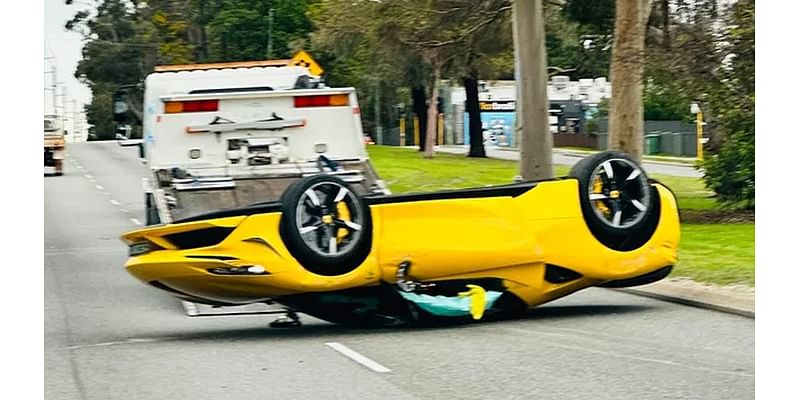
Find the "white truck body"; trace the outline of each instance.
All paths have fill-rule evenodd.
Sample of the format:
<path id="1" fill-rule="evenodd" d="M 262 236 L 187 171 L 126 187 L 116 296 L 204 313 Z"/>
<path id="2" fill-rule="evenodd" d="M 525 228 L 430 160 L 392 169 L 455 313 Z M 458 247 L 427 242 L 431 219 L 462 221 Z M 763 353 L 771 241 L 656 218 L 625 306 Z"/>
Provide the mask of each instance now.
<path id="1" fill-rule="evenodd" d="M 328 88 L 294 89 L 298 79 L 309 76 L 306 67 L 268 67 L 231 68 L 155 72 L 146 78 L 143 117 L 143 143 L 146 162 L 155 176 L 147 191 L 153 193 L 159 221 L 165 223 L 206 212 L 276 200 L 289 183 L 300 177 L 323 172 L 339 175 L 365 193 L 389 193 L 372 168 L 365 147 L 356 92 L 354 88 Z M 320 167 L 320 155 L 339 164 L 339 170 L 331 171 Z M 299 99 L 327 99 L 336 104 L 324 105 L 304 103 Z M 209 106 L 196 111 L 175 112 L 170 105 L 185 109 L 198 104 Z M 232 194 L 219 193 L 219 189 L 230 189 Z"/>
<path id="2" fill-rule="evenodd" d="M 151 171 L 151 177 L 144 182 L 147 224 L 169 223 L 210 212 L 277 200 L 289 184 L 304 176 L 322 173 L 335 174 L 351 184 L 356 192 L 389 194 L 388 190 L 372 168 L 365 146 L 356 91 L 352 88 L 313 87 L 308 68 L 293 66 L 256 66 L 236 67 L 236 62 L 218 66 L 205 64 L 198 70 L 192 70 L 192 66 L 164 67 L 146 77 L 143 110 L 143 146 L 145 161 Z M 216 308 L 183 302 L 188 315 L 228 313 L 221 310 L 241 307 Z"/>

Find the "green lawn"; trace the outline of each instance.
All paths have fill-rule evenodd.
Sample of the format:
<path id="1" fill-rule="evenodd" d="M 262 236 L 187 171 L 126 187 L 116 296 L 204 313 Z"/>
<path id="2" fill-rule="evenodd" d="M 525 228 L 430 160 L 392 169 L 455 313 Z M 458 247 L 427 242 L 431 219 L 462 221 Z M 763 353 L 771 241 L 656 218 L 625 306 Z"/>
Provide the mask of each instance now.
<path id="1" fill-rule="evenodd" d="M 755 224 L 746 224 L 720 224 L 682 225 L 682 235 L 679 250 L 679 260 L 672 275 L 689 277 L 699 281 L 720 284 L 730 284 L 737 283 L 755 286 Z"/>
<path id="2" fill-rule="evenodd" d="M 460 155 L 437 153 L 434 159 L 423 160 L 421 152 L 411 149 L 387 146 L 369 146 L 368 150 L 377 171 L 394 193 L 423 192 L 511 183 L 514 176 L 518 174 L 518 162 L 490 159 L 470 159 Z M 754 224 L 683 224 L 681 243 L 679 250 L 679 262 L 672 276 L 685 276 L 704 282 L 723 284 L 738 283 L 754 285 L 755 277 L 755 261 Z M 714 200 L 700 179 L 659 175 L 651 176 L 665 184 L 676 194 L 680 208 L 686 210 L 706 210 L 715 208 Z M 556 176 L 568 175 L 569 166 L 557 165 L 554 172 Z"/>
<path id="3" fill-rule="evenodd" d="M 436 153 L 435 158 L 428 160 L 423 160 L 421 152 L 411 149 L 388 146 L 369 146 L 369 152 L 375 166 L 392 191 L 397 193 L 418 192 L 484 186 L 511 183 L 514 176 L 518 175 L 518 162 L 493 159 L 471 159 L 461 155 L 442 153 Z M 701 179 L 653 174 L 652 178 L 657 179 L 669 187 L 678 196 L 679 206 L 683 209 L 709 209 L 714 207 L 714 200 L 710 197 L 712 193 L 705 188 Z M 570 167 L 563 165 L 556 165 L 553 172 L 557 176 L 564 176 L 568 174 Z"/>

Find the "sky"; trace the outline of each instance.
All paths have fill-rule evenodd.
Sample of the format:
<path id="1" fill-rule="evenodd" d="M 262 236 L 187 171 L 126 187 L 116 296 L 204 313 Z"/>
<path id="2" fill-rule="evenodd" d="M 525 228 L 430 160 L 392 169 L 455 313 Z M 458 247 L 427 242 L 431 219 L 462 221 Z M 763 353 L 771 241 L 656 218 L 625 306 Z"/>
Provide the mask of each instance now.
<path id="1" fill-rule="evenodd" d="M 74 16 L 76 12 L 89 8 L 88 4 L 93 4 L 92 0 L 74 1 L 72 5 L 66 5 L 64 0 L 44 0 L 44 57 L 55 57 L 51 59 L 44 59 L 44 88 L 51 89 L 53 82 L 52 66 L 56 67 L 57 81 L 65 84 L 68 100 L 74 99 L 78 110 L 82 110 L 82 104 L 88 104 L 91 100 L 91 93 L 88 87 L 80 82 L 73 76 L 78 62 L 81 58 L 81 51 L 83 44 L 82 36 L 77 33 L 64 30 L 65 23 Z M 51 90 L 46 90 L 44 94 L 46 112 L 52 112 L 53 94 Z M 72 113 L 72 104 L 67 104 L 67 111 Z M 62 100 L 59 96 L 57 100 L 60 106 Z M 57 94 L 62 95 L 60 87 Z"/>

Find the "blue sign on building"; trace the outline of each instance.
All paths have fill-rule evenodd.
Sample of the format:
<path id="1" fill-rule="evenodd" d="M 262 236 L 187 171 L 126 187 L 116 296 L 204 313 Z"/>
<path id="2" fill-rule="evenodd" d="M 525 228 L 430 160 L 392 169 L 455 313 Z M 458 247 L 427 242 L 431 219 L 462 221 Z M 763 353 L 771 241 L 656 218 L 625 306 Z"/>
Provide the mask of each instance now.
<path id="1" fill-rule="evenodd" d="M 515 102 L 507 100 L 495 100 L 493 101 L 481 101 L 479 105 L 481 112 L 482 133 L 485 146 L 515 147 L 517 145 L 515 135 Z M 469 134 L 469 117 L 468 113 L 464 113 L 464 144 L 470 145 Z"/>

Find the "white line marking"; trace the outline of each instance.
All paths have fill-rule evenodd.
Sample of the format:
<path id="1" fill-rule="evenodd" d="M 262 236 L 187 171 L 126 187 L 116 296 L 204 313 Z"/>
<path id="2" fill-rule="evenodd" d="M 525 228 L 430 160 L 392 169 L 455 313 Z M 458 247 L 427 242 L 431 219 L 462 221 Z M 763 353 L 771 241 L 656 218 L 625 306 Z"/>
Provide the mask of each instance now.
<path id="1" fill-rule="evenodd" d="M 130 218 L 131 222 L 132 222 L 137 225 L 142 225 L 142 223 L 138 220 L 135 218 Z"/>
<path id="2" fill-rule="evenodd" d="M 128 213 L 130 211 L 124 208 L 121 208 L 120 211 L 124 213 Z"/>
<path id="3" fill-rule="evenodd" d="M 81 169 L 85 169 L 80 165 L 76 165 L 76 168 Z"/>
<path id="4" fill-rule="evenodd" d="M 77 349 L 93 347 L 100 347 L 117 345 L 135 343 L 147 343 L 163 341 L 168 339 L 160 339 L 140 338 L 142 339 L 134 338 L 119 341 L 99 343 L 94 344 L 78 345 L 69 346 L 68 349 Z"/>
<path id="5" fill-rule="evenodd" d="M 92 175 L 88 174 L 84 174 L 84 176 L 88 179 L 93 179 Z"/>
<path id="6" fill-rule="evenodd" d="M 108 200 L 114 205 L 117 206 L 121 205 L 120 204 L 119 202 L 113 199 Z"/>
<path id="7" fill-rule="evenodd" d="M 707 367 L 683 364 L 683 363 L 670 360 L 651 358 L 625 354 L 618 352 L 611 352 L 588 348 L 580 346 L 568 345 L 557 343 L 553 341 L 545 341 L 546 344 L 552 346 L 570 350 L 575 350 L 597 354 L 604 356 L 634 360 L 667 365 L 721 374 L 750 377 L 753 377 L 754 375 L 743 372 L 726 371 L 718 369 Z M 557 336 L 563 338 L 563 334 L 559 333 L 536 330 L 513 328 L 506 328 L 507 330 L 528 335 L 535 333 Z"/>
<path id="8" fill-rule="evenodd" d="M 391 372 L 391 370 L 372 360 L 349 348 L 339 343 L 335 342 L 324 343 L 328 346 L 347 357 L 372 370 L 380 373 Z"/>
<path id="9" fill-rule="evenodd" d="M 95 187 L 99 190 L 104 190 L 104 188 L 100 185 L 95 185 Z"/>

